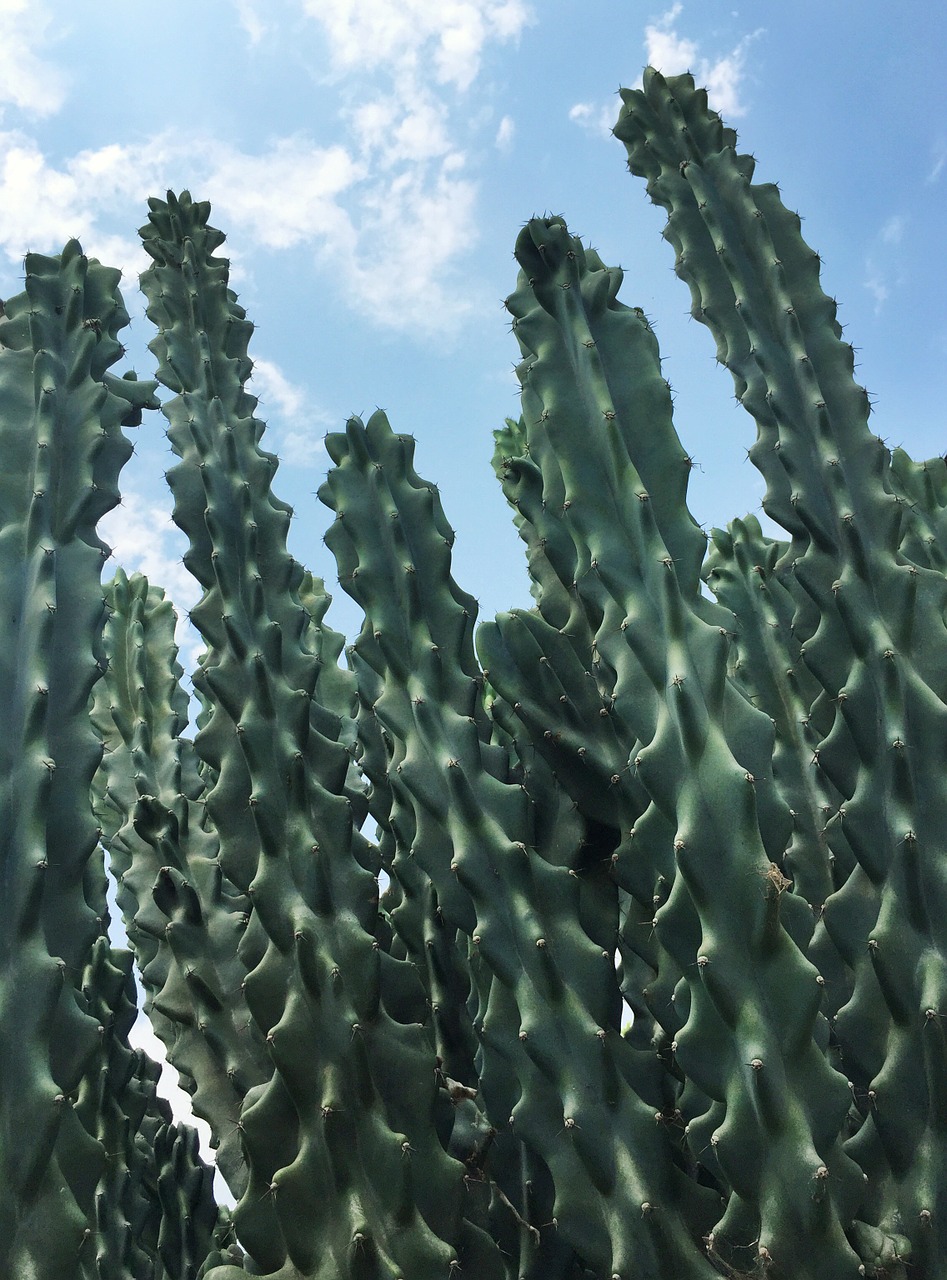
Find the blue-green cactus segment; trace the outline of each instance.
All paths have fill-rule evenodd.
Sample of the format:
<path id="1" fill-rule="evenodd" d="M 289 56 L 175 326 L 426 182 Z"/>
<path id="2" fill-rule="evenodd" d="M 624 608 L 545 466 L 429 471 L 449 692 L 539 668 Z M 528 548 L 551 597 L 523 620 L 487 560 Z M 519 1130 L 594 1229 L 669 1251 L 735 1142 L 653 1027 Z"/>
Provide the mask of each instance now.
<path id="1" fill-rule="evenodd" d="M 119 570 L 107 593 L 110 612 L 104 637 L 110 667 L 94 691 L 93 720 L 107 748 L 96 781 L 97 799 L 127 934 L 134 947 L 146 995 L 146 1008 L 172 1062 L 191 1092 L 195 1113 L 209 1122 L 217 1148 L 217 1164 L 235 1196 L 243 1193 L 246 1179 L 238 1129 L 241 1104 L 249 1089 L 269 1079 L 271 1066 L 241 990 L 247 972 L 237 955 L 249 912 L 249 900 L 228 883 L 220 866 L 218 836 L 202 825 L 204 789 L 191 742 L 182 736 L 188 715 L 174 638 L 175 615 L 170 602 L 139 573 L 130 579 Z"/>
<path id="2" fill-rule="evenodd" d="M 773 766 L 776 783 L 793 816 L 792 834 L 782 868 L 793 883 L 794 891 L 819 910 L 828 895 L 844 881 L 854 862 L 851 857 L 839 866 L 824 834 L 828 815 L 836 813 L 842 796 L 818 767 L 819 726 L 832 728 L 833 718 L 831 707 L 827 724 L 816 703 L 824 691 L 805 665 L 793 629 L 795 601 L 774 568 L 786 545 L 764 538 L 758 520 L 750 516 L 731 522 L 726 531 L 714 530 L 704 574 L 717 599 L 731 611 L 737 623 L 729 675 L 753 704 L 772 718 L 775 730 Z M 849 751 L 856 750 L 849 738 Z"/>
<path id="3" fill-rule="evenodd" d="M 581 603 L 568 585 L 574 580 L 575 550 L 551 514 L 562 502 L 561 478 L 542 473 L 525 450 L 526 434 L 525 422 L 522 418 L 517 422 L 507 418 L 505 427 L 494 432 L 495 448 L 492 463 L 505 495 L 514 513 L 514 522 L 526 546 L 531 592 L 541 615 L 552 626 L 563 631 L 579 643 L 591 644 L 590 629 L 581 611 Z"/>
<path id="4" fill-rule="evenodd" d="M 866 1169 L 889 1163 L 893 1207 L 919 1261 L 947 1248 L 936 1224 L 945 1220 L 938 1118 L 947 1081 L 940 1069 L 937 1037 L 930 1034 L 947 967 L 945 940 L 937 922 L 945 917 L 942 838 L 947 809 L 942 752 L 946 732 L 947 648 L 943 643 L 947 582 L 934 564 L 939 503 L 932 483 L 929 502 L 912 504 L 907 495 L 919 487 L 902 462 L 893 470 L 887 448 L 868 429 L 869 398 L 853 379 L 851 350 L 841 339 L 833 302 L 821 291 L 817 256 L 800 238 L 798 219 L 783 207 L 774 187 L 751 184 L 753 163 L 735 152 L 733 133 L 723 129 L 687 76 L 666 81 L 649 72 L 642 91 L 627 93 L 617 132 L 628 147 L 632 170 L 646 174 L 653 199 L 669 209 L 668 237 L 678 250 L 678 270 L 690 283 L 697 310 L 717 332 L 719 356 L 734 372 L 739 397 L 757 420 L 759 435 L 751 455 L 768 480 L 765 507 L 794 537 L 779 567 L 798 604 L 793 624 L 805 663 L 834 707 L 834 722 L 816 746 L 817 761 L 843 797 L 827 839 L 839 828 L 860 868 L 825 904 L 824 924 L 839 950 L 866 950 L 871 964 L 857 967 L 853 995 L 834 1023 L 840 1056 L 860 1093 L 863 1124 L 848 1146 Z M 878 1028 L 869 1043 L 857 1041 L 871 1024 Z M 892 1217 L 871 1225 L 891 1231 Z M 907 556 L 921 539 L 917 561 Z"/>
<path id="5" fill-rule="evenodd" d="M 74 1104 L 83 1079 L 101 1063 L 100 1025 L 80 990 L 80 978 L 103 925 L 82 891 L 86 867 L 99 839 L 88 792 L 102 749 L 88 721 L 87 700 L 102 666 L 101 633 L 104 612 L 100 570 L 108 551 L 95 532 L 98 519 L 118 501 L 117 476 L 132 447 L 120 429 L 148 400 L 154 386 L 108 377 L 107 371 L 123 352 L 116 334 L 129 320 L 118 293 L 119 273 L 88 260 L 73 240 L 58 257 L 27 256 L 24 293 L 7 301 L 0 323 L 0 425 L 3 462 L 0 484 L 0 602 L 6 634 L 0 661 L 0 703 L 5 713 L 0 758 L 0 866 L 4 907 L 0 929 L 0 1057 L 3 1063 L 0 1123 L 0 1273 L 49 1280 L 93 1276 L 96 1187 L 106 1159 L 103 1147 L 84 1127 Z M 120 384 L 129 389 L 127 397 L 113 393 Z"/>
<path id="6" fill-rule="evenodd" d="M 506 781 L 506 769 L 481 722 L 483 678 L 472 651 L 474 603 L 450 578 L 450 532 L 433 489 L 413 469 L 413 441 L 392 432 L 384 415 L 377 412 L 366 425 L 352 418 L 344 435 L 329 435 L 326 445 L 335 465 L 319 495 L 337 514 L 326 539 L 338 562 L 340 581 L 367 613 L 355 651 L 385 679 L 373 709 L 391 743 L 390 783 L 417 832 L 410 852 L 432 881 L 446 921 L 468 935 L 476 957 L 493 974 L 474 1026 L 482 1039 L 483 1070 L 488 1076 L 495 1044 L 508 1061 L 510 1042 L 519 1043 L 520 1093 L 509 1114 L 516 1134 L 549 1167 L 555 1184 L 555 1214 L 560 1232 L 588 1266 L 610 1274 L 659 1273 L 661 1266 L 713 1273 L 693 1243 L 715 1216 L 696 1184 L 677 1177 L 668 1135 L 638 1091 L 653 1091 L 656 1071 L 622 1039 L 614 953 L 594 937 L 616 927 L 614 890 L 592 928 L 582 903 L 583 846 L 571 818 L 572 844 L 563 848 L 555 825 L 535 821 L 528 782 Z"/>
<path id="7" fill-rule="evenodd" d="M 248 1093 L 238 1122 L 250 1180 L 233 1217 L 238 1237 L 262 1272 L 312 1277 L 409 1275 L 439 1280 L 460 1264 L 483 1276 L 502 1274 L 494 1245 L 465 1221 L 464 1166 L 443 1151 L 438 1133 L 434 1052 L 423 1024 L 423 994 L 411 967 L 383 954 L 376 940 L 378 887 L 353 821 L 354 807 L 344 793 L 351 759 L 338 718 L 317 702 L 322 662 L 310 638 L 311 615 L 299 599 L 304 573 L 285 548 L 289 511 L 269 491 L 275 461 L 258 448 L 263 426 L 254 416 L 255 400 L 245 390 L 249 326 L 227 286 L 227 263 L 212 255 L 223 237 L 207 225 L 208 207 L 184 197 L 154 202 L 143 240 L 156 265 L 143 278 L 151 318 L 159 324 L 159 373 L 179 395 L 166 406 L 172 444 L 183 460 L 170 474 L 177 521 L 191 539 L 187 560 L 206 592 L 191 616 L 209 646 L 194 682 L 203 685 L 210 713 L 195 746 L 217 775 L 206 806 L 218 830 L 221 866 L 253 903 L 254 947 L 243 946 L 246 1001 L 274 1066 L 272 1079 Z M 245 822 L 236 829 L 225 812 L 234 782 L 243 787 Z"/>
<path id="8" fill-rule="evenodd" d="M 785 545 L 765 537 L 755 517 L 733 520 L 726 530 L 714 530 L 704 573 L 718 600 L 731 610 L 736 621 L 729 675 L 754 705 L 771 717 L 776 731 L 773 758 L 774 781 L 792 816 L 792 833 L 779 869 L 794 892 L 808 902 L 819 920 L 806 952 L 818 968 L 826 986 L 823 1012 L 832 1020 L 852 997 L 854 968 L 869 968 L 865 950 L 843 943 L 841 952 L 827 925 L 834 923 L 835 910 L 825 914 L 825 900 L 849 880 L 857 864 L 835 819 L 843 799 L 819 765 L 819 745 L 825 732 L 833 728 L 848 733 L 843 721 L 838 723 L 821 687 L 806 667 L 793 627 L 796 606 L 791 592 L 775 569 Z M 836 1065 L 852 1075 L 852 1063 L 836 1056 Z M 836 822 L 830 846 L 828 831 L 833 818 Z M 855 1038 L 864 1045 L 876 1037 L 860 1036 Z"/>
<path id="9" fill-rule="evenodd" d="M 919 565 L 924 565 L 943 572 L 947 569 L 947 458 L 939 456 L 917 463 L 901 448 L 894 448 L 891 457 L 891 474 L 898 491 L 911 506 L 913 520 L 907 522 L 900 550 L 908 559 Z"/>

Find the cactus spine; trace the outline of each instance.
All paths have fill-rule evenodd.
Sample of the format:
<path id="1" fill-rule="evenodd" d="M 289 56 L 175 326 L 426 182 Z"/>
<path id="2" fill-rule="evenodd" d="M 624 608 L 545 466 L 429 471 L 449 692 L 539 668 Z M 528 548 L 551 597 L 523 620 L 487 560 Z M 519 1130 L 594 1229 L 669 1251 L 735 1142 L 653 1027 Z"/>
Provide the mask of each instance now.
<path id="1" fill-rule="evenodd" d="M 175 464 L 167 476 L 202 597 L 191 616 L 206 645 L 192 682 L 203 707 L 191 739 L 169 603 L 157 586 L 119 572 L 103 596 L 97 518 L 118 499 L 117 475 L 155 385 L 110 374 L 124 317 L 115 277 L 70 243 L 59 258 L 28 258 L 26 291 L 0 317 L 3 681 L 0 1022 L 0 1271 L 52 1280 L 238 1280 L 675 1280 L 764 1274 L 781 1280 L 938 1279 L 947 1257 L 947 932 L 945 464 L 888 452 L 868 428 L 869 404 L 800 228 L 689 79 L 646 72 L 642 90 L 625 91 L 616 133 L 667 219 L 676 265 L 758 431 L 750 455 L 767 480 L 764 509 L 788 534 L 772 540 L 750 515 L 705 538 L 686 506 L 690 459 L 675 430 L 655 337 L 642 312 L 618 300 L 622 279 L 553 217 L 528 221 L 515 245 L 520 277 L 507 302 L 521 356 L 522 416 L 496 431 L 493 464 L 526 549 L 534 605 L 484 621 L 451 574 L 452 531 L 435 488 L 414 470 L 415 443 L 378 413 L 327 437 L 331 468 L 318 496 L 335 513 L 326 540 L 365 623 L 350 647 L 324 623 L 328 595 L 286 549 L 288 520 L 248 383 L 250 324 L 232 291 L 207 206 L 185 195 L 154 201 L 142 237 L 154 264 L 143 278 Z M 218 1214 L 192 1132 L 175 1125 L 154 1091 L 154 1069 L 129 1049 L 133 958 L 107 940 L 104 850 L 152 1022 L 212 1138 L 236 1209 Z"/>

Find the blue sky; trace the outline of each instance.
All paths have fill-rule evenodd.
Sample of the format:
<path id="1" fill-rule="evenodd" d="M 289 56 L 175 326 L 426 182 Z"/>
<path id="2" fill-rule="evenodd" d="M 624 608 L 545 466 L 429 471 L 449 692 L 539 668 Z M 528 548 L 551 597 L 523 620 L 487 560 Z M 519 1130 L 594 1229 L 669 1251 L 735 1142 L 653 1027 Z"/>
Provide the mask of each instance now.
<path id="1" fill-rule="evenodd" d="M 149 195 L 185 188 L 214 205 L 213 222 L 227 233 L 235 286 L 258 329 L 251 347 L 267 445 L 282 457 L 276 490 L 296 507 L 291 546 L 298 558 L 333 583 L 333 565 L 320 540 L 330 515 L 313 496 L 327 467 L 321 437 L 351 414 L 385 407 L 396 429 L 416 435 L 419 471 L 438 483 L 457 536 L 454 574 L 488 614 L 529 601 L 523 556 L 489 463 L 493 429 L 517 411 L 514 344 L 500 301 L 514 287 L 513 241 L 533 213 L 557 212 L 610 263 L 625 267 L 624 302 L 642 306 L 654 322 L 675 394 L 678 432 L 699 466 L 692 474 L 691 509 L 709 527 L 758 508 L 762 487 L 745 455 L 755 427 L 733 401 L 729 374 L 715 366 L 711 335 L 688 317 L 689 291 L 672 273 L 672 250 L 659 238 L 664 216 L 651 208 L 609 130 L 618 112 L 617 87 L 636 84 L 648 60 L 669 74 L 691 68 L 758 162 L 758 178 L 778 181 L 824 261 L 823 280 L 860 355 L 860 375 L 876 399 L 875 430 L 920 458 L 944 451 L 947 353 L 944 253 L 947 147 L 942 68 L 947 45 L 947 10 L 933 3 L 817 0 L 732 6 L 709 0 L 648 5 L 627 0 L 138 0 L 77 5 L 43 0 L 0 0 L 0 297 L 20 290 L 24 251 L 56 252 L 75 234 L 89 253 L 125 270 L 132 323 L 129 358 L 142 377 L 152 370 L 136 275 L 146 264 L 136 239 Z M 170 460 L 158 414 L 137 432 L 137 454 L 124 472 L 125 504 L 106 520 L 105 534 L 126 569 L 142 568 L 185 609 L 196 601 L 161 477 Z M 336 588 L 328 620 L 353 638 L 359 613 Z M 188 662 L 196 648 L 182 633 Z"/>

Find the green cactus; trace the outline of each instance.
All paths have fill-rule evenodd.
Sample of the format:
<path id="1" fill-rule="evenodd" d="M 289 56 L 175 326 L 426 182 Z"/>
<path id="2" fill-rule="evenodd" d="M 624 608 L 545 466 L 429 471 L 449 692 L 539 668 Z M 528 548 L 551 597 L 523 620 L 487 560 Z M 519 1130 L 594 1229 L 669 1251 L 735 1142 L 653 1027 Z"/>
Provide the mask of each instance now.
<path id="1" fill-rule="evenodd" d="M 689 78 L 648 73 L 624 99 L 615 133 L 667 220 L 677 267 L 758 430 L 749 454 L 767 480 L 763 509 L 789 536 L 775 540 L 749 515 L 706 538 L 686 507 L 690 458 L 676 433 L 655 337 L 642 311 L 618 300 L 622 279 L 554 217 L 531 219 L 517 238 L 518 283 L 507 301 L 521 358 L 522 415 L 496 430 L 493 465 L 526 548 L 533 604 L 477 625 L 476 603 L 452 579 L 452 532 L 435 487 L 414 470 L 415 443 L 378 413 L 327 437 L 331 468 L 318 496 L 335 514 L 325 539 L 365 622 L 351 646 L 324 623 L 329 596 L 286 549 L 291 510 L 272 493 L 276 468 L 248 389 L 250 324 L 231 289 L 208 206 L 184 195 L 154 201 L 142 238 L 153 263 L 142 279 L 175 464 L 167 476 L 202 598 L 190 615 L 205 644 L 192 683 L 202 707 L 191 739 L 170 601 L 138 574 L 102 586 L 97 519 L 118 500 L 117 475 L 157 384 L 111 374 L 125 317 L 112 273 L 69 244 L 59 258 L 27 258 L 27 288 L 0 316 L 0 588 L 4 608 L 0 969 L 0 1274 L 61 1280 L 691 1280 L 760 1275 L 782 1280 L 939 1279 L 947 1262 L 947 799 L 943 758 L 947 732 L 947 475 L 942 458 L 916 463 L 870 434 L 868 401 L 800 227 Z M 193 1131 L 175 1123 L 155 1091 L 157 1068 L 129 1046 L 136 966 L 149 1017 L 212 1140 L 236 1208 L 218 1212 Z M 131 951 L 110 944 L 105 888 L 107 862 Z"/>

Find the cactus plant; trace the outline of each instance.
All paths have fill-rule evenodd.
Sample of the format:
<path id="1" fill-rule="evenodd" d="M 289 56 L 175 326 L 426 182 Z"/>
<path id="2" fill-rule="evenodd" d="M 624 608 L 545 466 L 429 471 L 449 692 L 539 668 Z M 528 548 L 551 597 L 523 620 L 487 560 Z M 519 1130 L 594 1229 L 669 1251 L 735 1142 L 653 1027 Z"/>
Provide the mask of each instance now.
<path id="1" fill-rule="evenodd" d="M 159 587 L 120 571 L 103 592 L 97 518 L 115 501 L 128 428 L 157 406 L 154 383 L 110 374 L 124 317 L 115 275 L 69 245 L 59 258 L 28 258 L 26 291 L 0 317 L 4 659 L 3 882 L 0 1055 L 0 1271 L 11 1276 L 169 1280 L 673 1280 L 766 1274 L 780 1280 L 937 1279 L 947 1260 L 947 954 L 943 760 L 947 691 L 944 462 L 891 454 L 868 428 L 869 404 L 800 227 L 689 78 L 648 73 L 624 98 L 616 134 L 667 220 L 677 268 L 758 431 L 750 455 L 767 480 L 763 509 L 788 535 L 772 539 L 750 515 L 706 538 L 687 508 L 688 453 L 676 434 L 655 337 L 642 311 L 618 300 L 622 278 L 553 216 L 529 220 L 516 241 L 519 278 L 507 304 L 521 355 L 522 416 L 495 431 L 494 467 L 526 549 L 534 604 L 484 621 L 451 574 L 452 533 L 435 487 L 414 470 L 415 443 L 378 413 L 326 438 L 332 466 L 318 496 L 335 515 L 325 539 L 365 623 L 350 646 L 325 624 L 326 588 L 295 560 L 248 379 L 250 324 L 231 289 L 208 205 L 184 195 L 153 201 L 142 237 L 153 264 L 142 279 L 175 462 L 167 477 L 202 597 L 190 618 L 205 643 L 192 682 L 201 709 L 191 738 L 170 604 Z M 150 1019 L 212 1139 L 235 1209 L 219 1212 L 193 1137 L 154 1095 L 154 1069 L 127 1045 L 133 1011 L 132 952 Z M 131 953 L 109 942 L 105 855 Z"/>

